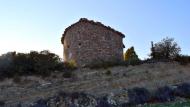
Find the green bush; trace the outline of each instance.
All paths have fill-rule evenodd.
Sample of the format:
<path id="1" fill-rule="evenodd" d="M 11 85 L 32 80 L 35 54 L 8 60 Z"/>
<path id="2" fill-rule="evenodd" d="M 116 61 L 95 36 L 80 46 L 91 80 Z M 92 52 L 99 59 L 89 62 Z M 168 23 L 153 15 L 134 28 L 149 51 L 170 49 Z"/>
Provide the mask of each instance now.
<path id="1" fill-rule="evenodd" d="M 34 52 L 32 52 L 31 58 L 31 62 L 33 62 L 33 67 L 36 74 L 43 75 L 48 75 L 53 71 L 57 69 L 55 69 L 56 67 L 60 62 L 60 58 L 56 55 L 52 53 L 49 53 L 51 52 L 44 50 L 46 51 L 41 51 L 40 53 Z"/>
<path id="2" fill-rule="evenodd" d="M 167 37 L 163 39 L 159 42 L 154 44 L 153 43 L 152 41 L 151 53 L 150 55 L 152 59 L 173 59 L 180 53 L 181 49 L 178 45 L 177 42 L 174 41 L 174 38 L 169 38 Z"/>
<path id="3" fill-rule="evenodd" d="M 72 62 L 67 63 L 63 63 L 59 57 L 59 56 L 46 50 L 40 52 L 34 51 L 29 52 L 31 53 L 22 53 L 10 52 L 1 56 L 0 57 L 0 79 L 2 79 L 8 77 L 14 77 L 15 75 L 19 76 L 24 75 L 38 75 L 44 77 L 49 76 L 52 72 L 57 71 L 63 71 L 72 70 L 76 68 L 76 65 Z"/>

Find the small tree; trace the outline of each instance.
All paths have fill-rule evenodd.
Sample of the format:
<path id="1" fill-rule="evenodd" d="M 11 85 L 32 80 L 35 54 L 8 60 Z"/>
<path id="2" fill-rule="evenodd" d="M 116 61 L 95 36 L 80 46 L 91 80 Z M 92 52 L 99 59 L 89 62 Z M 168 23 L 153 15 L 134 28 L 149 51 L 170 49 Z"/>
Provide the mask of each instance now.
<path id="1" fill-rule="evenodd" d="M 165 38 L 159 42 L 155 44 L 154 45 L 152 41 L 152 45 L 151 52 L 150 56 L 154 59 L 172 59 L 176 57 L 180 53 L 181 49 L 178 45 L 174 40 L 173 38 L 169 38 L 167 37 Z"/>
<path id="2" fill-rule="evenodd" d="M 139 59 L 134 49 L 134 47 L 129 48 L 125 53 L 124 56 L 124 60 L 129 62 L 130 63 L 136 61 L 134 62 L 139 61 Z"/>

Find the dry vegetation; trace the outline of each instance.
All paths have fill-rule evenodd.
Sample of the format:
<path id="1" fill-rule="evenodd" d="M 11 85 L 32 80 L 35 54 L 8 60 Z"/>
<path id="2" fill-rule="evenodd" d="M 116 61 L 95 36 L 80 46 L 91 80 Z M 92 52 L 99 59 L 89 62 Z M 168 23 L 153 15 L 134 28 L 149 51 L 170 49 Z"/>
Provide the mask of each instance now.
<path id="1" fill-rule="evenodd" d="M 64 78 L 62 72 L 52 74 L 50 77 L 43 78 L 34 76 L 30 76 L 16 77 L 20 80 L 6 79 L 0 83 L 0 101 L 4 101 L 11 104 L 18 102 L 30 102 L 35 100 L 39 98 L 43 98 L 48 97 L 53 95 L 60 90 L 63 90 L 67 92 L 79 92 L 83 91 L 94 95 L 99 96 L 112 93 L 116 93 L 120 90 L 125 88 L 127 89 L 135 87 L 144 87 L 148 89 L 155 89 L 159 87 L 167 85 L 170 86 L 181 83 L 190 81 L 190 65 L 184 65 L 186 66 L 181 65 L 176 62 L 157 62 L 159 63 L 146 64 L 124 67 L 126 66 L 120 66 L 112 67 L 104 69 L 94 69 L 84 68 L 75 70 L 70 78 Z"/>

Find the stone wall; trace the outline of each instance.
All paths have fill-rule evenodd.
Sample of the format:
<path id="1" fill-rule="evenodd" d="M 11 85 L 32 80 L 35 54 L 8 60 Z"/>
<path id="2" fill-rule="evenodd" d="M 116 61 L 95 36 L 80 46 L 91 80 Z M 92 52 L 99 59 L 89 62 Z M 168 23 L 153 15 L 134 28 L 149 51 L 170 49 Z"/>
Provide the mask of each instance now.
<path id="1" fill-rule="evenodd" d="M 64 58 L 66 61 L 70 61 L 72 60 L 76 61 L 77 65 L 80 66 L 84 66 L 92 63 L 95 61 L 122 61 L 123 59 L 123 44 L 122 40 L 123 38 L 119 33 L 115 32 L 112 30 L 110 30 L 103 26 L 101 26 L 84 21 L 80 21 L 82 22 L 77 23 L 68 30 L 67 31 L 64 37 Z"/>

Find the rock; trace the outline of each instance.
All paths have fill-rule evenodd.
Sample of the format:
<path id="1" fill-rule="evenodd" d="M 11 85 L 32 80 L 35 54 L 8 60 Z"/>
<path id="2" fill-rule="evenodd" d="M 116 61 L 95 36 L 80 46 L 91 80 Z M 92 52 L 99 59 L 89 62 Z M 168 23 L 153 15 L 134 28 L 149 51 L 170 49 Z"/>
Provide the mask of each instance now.
<path id="1" fill-rule="evenodd" d="M 109 104 L 108 99 L 107 97 L 102 97 L 104 98 L 99 99 L 98 103 L 96 107 L 113 107 L 111 106 L 113 105 Z"/>
<path id="2" fill-rule="evenodd" d="M 5 101 L 0 101 L 0 107 L 3 107 L 5 105 Z"/>
<path id="3" fill-rule="evenodd" d="M 47 105 L 47 101 L 42 99 L 39 100 L 34 103 L 35 104 L 30 107 L 49 107 Z"/>

